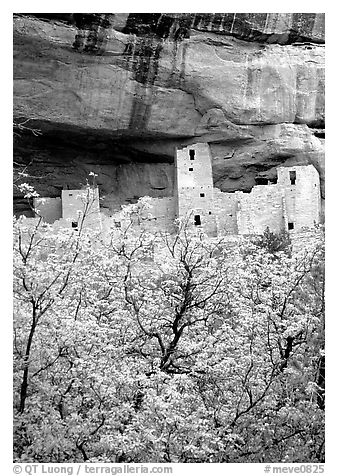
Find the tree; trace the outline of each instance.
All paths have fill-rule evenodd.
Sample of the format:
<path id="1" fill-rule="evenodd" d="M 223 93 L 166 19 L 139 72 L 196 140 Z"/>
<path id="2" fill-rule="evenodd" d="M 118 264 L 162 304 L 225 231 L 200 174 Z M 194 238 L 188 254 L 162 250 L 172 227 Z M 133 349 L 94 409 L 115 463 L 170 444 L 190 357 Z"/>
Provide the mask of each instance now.
<path id="1" fill-rule="evenodd" d="M 15 310 L 14 339 L 15 461 L 73 462 L 78 461 L 146 462 L 222 462 L 323 461 L 323 376 L 322 372 L 323 342 L 323 246 L 320 239 L 293 256 L 281 251 L 276 256 L 253 243 L 245 241 L 230 249 L 225 241 L 192 234 L 187 226 L 180 224 L 176 235 L 152 234 L 131 225 L 138 210 L 134 206 L 125 209 L 121 227 L 101 236 L 85 228 L 54 230 L 39 219 L 32 225 L 25 219 L 15 220 L 14 260 Z"/>
<path id="2" fill-rule="evenodd" d="M 268 252 L 274 255 L 281 251 L 290 253 L 291 249 L 291 241 L 289 235 L 286 231 L 279 233 L 274 233 L 267 227 L 262 235 L 259 236 L 253 240 L 255 245 L 264 249 Z"/>

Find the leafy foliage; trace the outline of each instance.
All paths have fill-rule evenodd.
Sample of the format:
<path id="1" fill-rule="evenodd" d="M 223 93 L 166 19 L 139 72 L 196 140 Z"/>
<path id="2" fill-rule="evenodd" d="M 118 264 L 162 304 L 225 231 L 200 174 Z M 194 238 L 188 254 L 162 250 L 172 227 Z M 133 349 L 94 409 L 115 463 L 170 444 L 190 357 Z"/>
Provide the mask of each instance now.
<path id="1" fill-rule="evenodd" d="M 286 231 L 279 233 L 274 233 L 267 227 L 262 235 L 255 239 L 254 242 L 257 246 L 262 248 L 271 254 L 275 254 L 281 251 L 289 253 L 291 252 L 291 241 L 289 236 Z"/>
<path id="2" fill-rule="evenodd" d="M 226 242 L 193 235 L 182 225 L 175 236 L 137 232 L 125 224 L 102 238 L 86 228 L 54 230 L 39 218 L 33 224 L 23 218 L 14 222 L 14 350 L 15 460 L 21 462 L 64 462 L 87 461 L 136 462 L 314 462 L 323 461 L 323 359 L 324 351 L 323 310 L 323 247 L 321 238 L 293 256 L 278 250 L 278 255 L 273 255 L 257 244 L 245 241 L 230 249 Z M 126 217 L 135 213 L 125 208 Z"/>

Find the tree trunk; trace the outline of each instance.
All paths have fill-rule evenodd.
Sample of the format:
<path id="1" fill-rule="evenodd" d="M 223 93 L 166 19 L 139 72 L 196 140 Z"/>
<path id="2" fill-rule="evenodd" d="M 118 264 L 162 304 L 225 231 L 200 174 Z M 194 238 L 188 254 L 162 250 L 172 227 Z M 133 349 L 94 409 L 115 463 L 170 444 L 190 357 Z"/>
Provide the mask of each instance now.
<path id="1" fill-rule="evenodd" d="M 25 404 L 27 396 L 28 387 L 29 365 L 29 359 L 34 335 L 36 327 L 36 307 L 34 301 L 32 304 L 33 308 L 32 313 L 32 323 L 30 331 L 28 338 L 26 349 L 24 360 L 25 360 L 25 367 L 23 372 L 23 376 L 20 391 L 20 398 L 19 413 L 23 413 L 25 408 Z"/>

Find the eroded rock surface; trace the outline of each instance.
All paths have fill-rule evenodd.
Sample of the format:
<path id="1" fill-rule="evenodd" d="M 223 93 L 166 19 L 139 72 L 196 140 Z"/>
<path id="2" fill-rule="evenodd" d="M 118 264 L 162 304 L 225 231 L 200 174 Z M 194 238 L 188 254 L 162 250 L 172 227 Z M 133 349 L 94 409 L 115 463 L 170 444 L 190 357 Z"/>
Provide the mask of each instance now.
<path id="1" fill-rule="evenodd" d="M 42 134 L 36 137 L 29 129 L 21 130 L 15 141 L 15 161 L 19 172 L 28 165 L 29 180 L 42 195 L 57 196 L 62 188 L 76 188 L 85 181 L 89 170 L 97 173 L 103 199 L 102 206 L 113 208 L 119 204 L 136 200 L 140 195 L 169 196 L 173 193 L 173 162 L 175 147 L 199 141 L 210 143 L 212 149 L 214 184 L 223 191 L 248 190 L 261 178 L 276 176 L 276 166 L 312 163 L 319 170 L 323 183 L 324 159 L 324 14 L 81 14 L 23 14 L 14 17 L 14 118 L 17 123 L 41 130 Z M 16 208 L 21 211 L 25 206 L 17 192 Z"/>

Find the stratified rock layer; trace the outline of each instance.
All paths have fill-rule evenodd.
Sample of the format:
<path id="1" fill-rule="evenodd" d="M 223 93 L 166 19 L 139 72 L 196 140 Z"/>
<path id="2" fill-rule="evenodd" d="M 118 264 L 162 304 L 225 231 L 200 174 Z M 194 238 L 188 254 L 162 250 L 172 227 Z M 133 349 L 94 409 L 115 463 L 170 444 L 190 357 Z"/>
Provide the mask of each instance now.
<path id="1" fill-rule="evenodd" d="M 101 192 L 106 197 L 102 206 L 112 207 L 122 202 L 132 201 L 143 195 L 168 196 L 173 192 L 173 160 L 175 147 L 201 141 L 212 145 L 214 184 L 224 191 L 249 190 L 260 176 L 275 176 L 276 166 L 313 163 L 323 178 L 324 76 L 324 16 L 320 14 L 42 14 L 16 16 L 14 20 L 14 115 L 16 122 L 41 130 L 43 135 L 36 137 L 27 130 L 17 138 L 16 164 L 30 164 L 27 169 L 41 194 L 55 197 L 63 187 L 77 188 L 90 170 L 98 173 Z M 33 179 L 43 174 L 45 179 Z"/>

